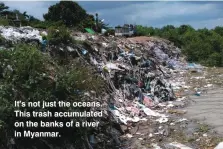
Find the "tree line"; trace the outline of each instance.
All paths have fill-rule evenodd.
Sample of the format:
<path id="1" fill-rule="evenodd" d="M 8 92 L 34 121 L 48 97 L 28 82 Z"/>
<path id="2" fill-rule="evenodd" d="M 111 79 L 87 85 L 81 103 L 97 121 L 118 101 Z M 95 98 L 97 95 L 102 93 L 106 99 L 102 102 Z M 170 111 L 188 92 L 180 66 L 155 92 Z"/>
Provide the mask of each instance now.
<path id="1" fill-rule="evenodd" d="M 201 63 L 201 64 L 209 66 L 223 66 L 223 27 L 218 26 L 213 29 L 209 29 L 205 28 L 201 29 L 194 29 L 192 26 L 188 25 L 182 25 L 178 27 L 174 27 L 173 25 L 168 25 L 161 28 L 157 28 L 149 27 L 138 25 L 137 28 L 137 35 L 140 36 L 156 36 L 167 39 L 171 41 L 177 46 L 181 48 L 184 55 L 185 54 L 186 56 L 188 61 Z"/>

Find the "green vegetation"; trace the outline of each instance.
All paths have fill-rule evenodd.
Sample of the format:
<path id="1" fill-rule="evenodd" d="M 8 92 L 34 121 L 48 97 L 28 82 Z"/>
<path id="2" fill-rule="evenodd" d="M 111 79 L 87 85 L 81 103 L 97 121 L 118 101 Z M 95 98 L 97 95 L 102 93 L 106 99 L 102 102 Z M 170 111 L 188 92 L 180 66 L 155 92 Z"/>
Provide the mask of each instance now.
<path id="1" fill-rule="evenodd" d="M 84 28 L 90 28 L 96 31 L 100 32 L 102 28 L 106 29 L 108 28 L 108 24 L 106 24 L 97 17 L 96 19 L 95 19 L 94 15 L 90 14 L 87 13 L 77 2 L 69 1 L 61 1 L 56 4 L 49 7 L 47 13 L 43 15 L 43 16 L 45 20 L 41 21 L 36 18 L 32 16 L 27 14 L 27 12 L 23 12 L 23 13 L 18 10 L 8 11 L 9 7 L 4 4 L 5 3 L 0 3 L 0 25 L 10 25 L 15 26 L 16 24 L 12 21 L 17 19 L 16 16 L 18 16 L 18 18 L 21 22 L 22 27 L 23 26 L 30 26 L 41 29 L 47 29 L 51 27 L 56 27 L 64 25 L 67 27 L 81 31 L 84 31 Z M 95 23 L 97 19 L 98 24 L 96 28 Z M 60 10 L 62 9 L 63 11 Z"/>
<path id="2" fill-rule="evenodd" d="M 57 27 L 50 27 L 48 31 L 48 36 L 49 44 L 54 45 L 63 44 L 67 44 L 71 43 L 72 39 L 70 35 L 70 33 L 66 27 L 64 26 L 61 26 Z"/>
<path id="3" fill-rule="evenodd" d="M 0 24 L 4 26 L 8 26 L 9 25 L 9 21 L 7 19 L 1 18 L 0 19 Z"/>
<path id="4" fill-rule="evenodd" d="M 33 46 L 19 45 L 12 50 L 9 49 L 5 50 L 0 50 L 0 99 L 1 103 L 0 108 L 0 136 L 1 134 L 0 144 L 6 145 L 11 137 L 13 138 L 14 132 L 14 121 L 27 121 L 28 119 L 33 121 L 40 122 L 40 120 L 47 121 L 52 121 L 56 120 L 62 122 L 77 120 L 70 118 L 66 119 L 58 118 L 36 118 L 32 117 L 28 118 L 21 118 L 15 117 L 14 109 L 15 110 L 19 109 L 14 107 L 14 101 L 32 102 L 35 101 L 67 101 L 71 102 L 78 101 L 89 101 L 89 98 L 81 94 L 77 93 L 77 90 L 84 92 L 89 92 L 93 90 L 99 95 L 103 92 L 103 82 L 101 78 L 94 75 L 91 69 L 85 66 L 83 67 L 80 63 L 71 61 L 66 65 L 59 65 L 49 56 L 43 54 Z M 94 131 L 90 128 L 81 129 L 83 128 L 66 128 L 64 127 L 59 129 L 63 137 L 56 139 L 33 139 L 28 141 L 24 138 L 16 139 L 17 148 L 21 149 L 24 148 L 32 148 L 33 144 L 35 144 L 35 148 L 47 148 L 46 144 L 58 147 L 62 145 L 65 149 L 65 145 L 73 144 L 74 148 L 80 148 L 80 145 L 87 144 L 85 139 L 80 139 L 85 137 L 87 132 Z M 25 108 L 19 108 L 23 111 L 31 112 L 34 111 L 52 111 L 50 112 L 59 111 L 76 111 L 91 110 L 88 108 L 58 108 L 60 107 L 52 108 L 35 108 L 27 107 Z M 32 131 L 53 131 L 55 128 L 28 128 Z M 22 129 L 15 129 L 18 131 L 22 131 Z M 58 131 L 57 127 L 54 131 Z M 81 117 L 79 120 L 83 120 Z M 89 120 L 87 117 L 85 120 Z"/>
<path id="5" fill-rule="evenodd" d="M 12 21 L 17 19 L 16 17 L 18 16 L 18 18 L 21 22 L 22 25 L 24 26 L 31 25 L 35 23 L 39 23 L 41 21 L 37 19 L 31 15 L 28 15 L 27 12 L 23 12 L 23 13 L 18 10 L 11 10 L 13 11 L 7 10 L 10 8 L 3 3 L 0 3 L 0 25 L 14 25 L 12 26 L 16 25 L 15 22 Z"/>
<path id="6" fill-rule="evenodd" d="M 3 38 L 0 34 L 0 45 L 3 45 L 5 42 L 5 38 Z"/>
<path id="7" fill-rule="evenodd" d="M 36 22 L 31 22 L 30 25 L 31 26 L 35 28 L 42 29 L 47 29 L 51 27 L 56 27 L 64 25 L 62 21 L 52 22 L 54 21 L 38 21 Z"/>
<path id="8" fill-rule="evenodd" d="M 175 27 L 171 25 L 167 25 L 160 29 L 158 28 L 149 27 L 137 26 L 137 35 L 142 36 L 158 36 L 169 40 L 173 42 L 177 46 L 181 48 L 182 48 L 183 52 L 187 57 L 188 62 L 189 61 L 196 62 L 209 66 L 223 66 L 223 27 L 219 27 L 219 26 L 214 29 L 209 30 L 205 28 L 196 30 L 190 26 L 188 25 L 182 25 L 179 27 Z"/>
<path id="9" fill-rule="evenodd" d="M 75 2 L 69 1 L 60 1 L 60 2 L 54 5 L 49 7 L 48 11 L 49 12 L 43 15 L 45 20 L 48 21 L 52 21 L 56 22 L 62 20 L 65 25 L 70 27 L 79 25 L 82 21 L 83 20 L 85 20 L 88 16 L 88 15 L 84 9 Z"/>
<path id="10" fill-rule="evenodd" d="M 208 125 L 204 124 L 200 124 L 200 125 L 197 131 L 203 133 L 207 133 L 210 129 Z"/>

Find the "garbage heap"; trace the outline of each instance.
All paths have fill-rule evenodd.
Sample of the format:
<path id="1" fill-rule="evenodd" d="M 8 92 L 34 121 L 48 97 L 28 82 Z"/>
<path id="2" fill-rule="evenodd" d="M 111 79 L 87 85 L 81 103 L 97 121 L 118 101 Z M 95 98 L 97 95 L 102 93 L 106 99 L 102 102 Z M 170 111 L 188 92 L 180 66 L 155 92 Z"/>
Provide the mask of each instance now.
<path id="1" fill-rule="evenodd" d="M 127 38 L 110 36 L 106 37 L 102 35 L 94 35 L 82 33 L 78 33 L 71 33 L 72 37 L 78 42 L 67 45 L 50 46 L 49 51 L 52 56 L 58 55 L 72 56 L 72 58 L 79 59 L 83 61 L 97 71 L 97 74 L 104 78 L 107 82 L 109 86 L 107 93 L 102 101 L 104 106 L 106 104 L 106 110 L 104 111 L 105 117 L 109 117 L 112 121 L 120 126 L 119 124 L 129 125 L 131 123 L 142 121 L 146 121 L 153 117 L 160 117 L 159 121 L 166 121 L 166 116 L 157 112 L 154 108 L 161 102 L 171 101 L 176 99 L 173 89 L 172 83 L 173 83 L 172 75 L 174 70 L 182 69 L 186 68 L 187 64 L 181 56 L 180 49 L 174 46 L 173 43 L 163 39 L 148 37 L 141 37 Z M 1 27 L 0 30 L 2 36 L 8 40 L 16 41 L 25 39 L 25 41 L 30 40 L 41 40 L 40 32 L 29 27 L 23 28 Z M 107 138 L 99 133 L 94 136 L 97 143 L 104 139 L 106 141 L 112 138 Z M 117 144 L 121 143 L 118 140 L 118 135 L 111 134 L 112 137 L 117 136 L 113 139 Z"/>
<path id="2" fill-rule="evenodd" d="M 159 103 L 169 101 L 176 99 L 170 80 L 173 69 L 182 69 L 186 64 L 184 61 L 180 60 L 180 49 L 174 46 L 171 42 L 161 39 L 149 37 L 121 38 L 110 36 L 111 37 L 98 36 L 78 33 L 73 36 L 77 40 L 87 41 L 88 49 L 84 47 L 76 49 L 84 59 L 89 60 L 90 64 L 94 65 L 103 78 L 107 81 L 110 86 L 110 90 L 108 100 L 108 109 L 118 123 L 128 125 L 129 122 L 137 122 L 141 120 L 145 120 L 149 117 L 147 116 L 164 117 L 166 116 L 158 113 L 151 109 Z M 75 51 L 75 47 L 66 47 L 70 51 Z"/>
<path id="3" fill-rule="evenodd" d="M 8 44 L 14 44 L 20 42 L 30 43 L 34 43 L 39 44 L 42 39 L 41 33 L 42 35 L 46 34 L 46 32 L 44 31 L 40 31 L 29 26 L 21 27 L 2 26 L 0 26 L 0 27 L 0 33 L 2 37 L 6 39 Z"/>

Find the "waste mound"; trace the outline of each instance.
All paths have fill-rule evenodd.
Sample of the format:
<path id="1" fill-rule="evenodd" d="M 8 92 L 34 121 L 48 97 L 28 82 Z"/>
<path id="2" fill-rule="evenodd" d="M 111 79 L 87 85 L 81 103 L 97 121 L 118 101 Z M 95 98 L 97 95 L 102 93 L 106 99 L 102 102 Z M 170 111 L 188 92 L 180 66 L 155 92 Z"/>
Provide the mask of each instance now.
<path id="1" fill-rule="evenodd" d="M 38 30 L 28 26 L 24 27 L 16 27 L 4 26 L 0 26 L 0 33 L 2 37 L 3 37 L 7 40 L 13 42 L 11 43 L 16 43 L 21 41 L 28 42 L 33 42 L 31 41 L 40 42 L 42 40 L 42 36 L 39 34 L 42 33 Z"/>
<path id="2" fill-rule="evenodd" d="M 112 36 L 108 37 L 79 33 L 74 36 L 75 39 L 85 41 L 88 46 L 70 46 L 66 48 L 70 51 L 75 51 L 90 64 L 95 67 L 99 74 L 107 81 L 110 86 L 110 95 L 108 104 L 109 108 L 108 109 L 117 121 L 126 125 L 130 122 L 137 122 L 144 119 L 148 116 L 164 116 L 150 109 L 160 102 L 170 101 L 176 99 L 174 94 L 172 85 L 169 80 L 171 77 L 171 69 L 179 69 L 185 67 L 185 62 L 180 59 L 180 54 L 181 50 L 168 41 L 156 38 L 147 37 L 125 38 Z"/>
<path id="3" fill-rule="evenodd" d="M 175 46 L 169 41 L 157 38 L 147 37 L 136 37 L 132 38 L 116 37 L 112 36 L 106 37 L 102 35 L 93 35 L 86 33 L 71 33 L 72 37 L 78 42 L 67 45 L 50 46 L 48 50 L 52 56 L 59 54 L 73 57 L 71 58 L 77 58 L 85 62 L 86 64 L 91 66 L 97 73 L 99 75 L 106 80 L 109 87 L 107 90 L 107 95 L 104 96 L 102 101 L 107 105 L 107 109 L 103 113 L 108 116 L 113 123 L 127 125 L 141 121 L 145 121 L 152 117 L 159 117 L 163 120 L 166 120 L 166 116 L 155 111 L 154 107 L 162 102 L 171 101 L 176 99 L 173 88 L 173 85 L 171 79 L 173 71 L 174 70 L 187 68 L 187 64 L 181 56 L 181 50 Z M 7 40 L 16 42 L 18 41 L 41 40 L 41 36 L 39 31 L 30 27 L 17 28 L 11 27 L 0 27 L 0 34 Z M 99 133 L 90 137 L 95 138 L 95 142 L 101 142 L 103 138 L 110 139 Z M 114 136 L 113 131 L 105 133 L 112 133 L 113 139 L 117 144 L 121 143 L 117 140 L 118 133 Z M 114 128 L 114 132 L 118 130 L 118 124 L 115 130 Z"/>

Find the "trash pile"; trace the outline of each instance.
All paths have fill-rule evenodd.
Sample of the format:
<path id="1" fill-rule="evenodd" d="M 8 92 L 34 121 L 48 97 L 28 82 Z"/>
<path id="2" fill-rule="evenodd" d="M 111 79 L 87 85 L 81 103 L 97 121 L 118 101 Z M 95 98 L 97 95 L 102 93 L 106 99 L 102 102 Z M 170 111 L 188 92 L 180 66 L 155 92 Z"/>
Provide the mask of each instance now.
<path id="1" fill-rule="evenodd" d="M 24 27 L 16 27 L 4 26 L 0 26 L 0 32 L 1 36 L 5 38 L 5 39 L 14 43 L 18 42 L 19 41 L 29 42 L 30 41 L 41 41 L 42 39 L 41 34 L 40 36 L 40 31 L 31 27 L 28 26 Z"/>
<path id="2" fill-rule="evenodd" d="M 110 36 L 108 38 L 101 35 L 96 35 L 80 33 L 72 33 L 73 38 L 76 40 L 86 41 L 87 45 L 66 45 L 66 47 L 59 47 L 60 51 L 65 51 L 65 49 L 69 52 L 74 53 L 94 66 L 100 75 L 107 81 L 111 88 L 111 98 L 109 102 L 109 110 L 117 120 L 117 121 L 127 125 L 128 122 L 137 122 L 144 119 L 148 116 L 161 117 L 165 117 L 165 115 L 156 112 L 151 109 L 160 102 L 172 101 L 176 99 L 170 79 L 172 74 L 172 70 L 186 68 L 187 63 L 180 58 L 180 49 L 176 47 L 169 41 L 163 39 L 148 37 L 144 37 L 126 38 Z M 0 28 L 1 35 L 7 40 L 15 42 L 20 41 L 38 40 L 41 41 L 41 36 L 39 31 L 30 27 L 23 27 L 19 28 L 13 27 L 1 27 Z M 176 83 L 174 87 L 177 87 Z"/>
<path id="3" fill-rule="evenodd" d="M 111 98 L 109 102 L 109 110 L 118 122 L 126 125 L 130 122 L 135 122 L 147 120 L 148 116 L 157 117 L 167 117 L 163 114 L 161 114 L 153 110 L 153 107 L 161 102 L 173 101 L 176 97 L 173 91 L 172 84 L 168 81 L 171 77 L 171 70 L 176 69 L 185 68 L 186 63 L 179 60 L 180 50 L 168 41 L 166 41 L 159 39 L 146 37 L 142 37 L 145 41 L 141 42 L 139 37 L 133 38 L 122 38 L 110 37 L 106 38 L 102 36 L 96 36 L 85 34 L 85 38 L 82 33 L 79 37 L 75 37 L 75 39 L 86 39 L 91 48 L 87 49 L 79 49 L 85 59 L 90 59 L 90 63 L 95 66 L 96 66 L 101 75 L 110 85 L 112 92 Z M 73 49 L 68 51 L 74 51 Z"/>
<path id="4" fill-rule="evenodd" d="M 68 52 L 73 58 L 78 57 L 96 70 L 98 74 L 106 80 L 109 86 L 107 93 L 107 96 L 104 96 L 103 104 L 106 104 L 107 108 L 104 114 L 108 116 L 116 123 L 125 129 L 121 128 L 123 133 L 132 124 L 144 122 L 152 124 L 151 121 L 155 122 L 154 125 L 169 122 L 169 125 L 175 127 L 175 123 L 186 121 L 186 119 L 181 119 L 174 122 L 166 113 L 168 112 L 163 109 L 171 107 L 175 105 L 171 102 L 175 100 L 181 104 L 181 101 L 185 99 L 185 95 L 194 94 L 200 97 L 200 90 L 188 94 L 190 86 L 187 86 L 185 79 L 185 75 L 189 69 L 190 70 L 198 72 L 202 71 L 203 67 L 197 64 L 191 63 L 187 63 L 181 55 L 181 50 L 173 45 L 174 44 L 167 40 L 151 37 L 139 37 L 127 38 L 110 36 L 105 38 L 103 35 L 94 35 L 86 33 L 78 33 L 76 32 L 71 34 L 74 39 L 78 41 L 82 41 L 74 44 L 64 45 L 60 47 L 50 47 L 49 52 L 54 53 Z M 17 41 L 22 40 L 26 41 L 31 40 L 40 40 L 42 39 L 39 31 L 29 27 L 18 28 L 6 27 L 0 27 L 0 32 L 3 37 L 11 41 Z M 161 135 L 168 134 L 164 126 L 158 126 L 159 128 L 156 133 L 149 133 L 149 137 L 156 135 Z M 92 136 L 97 142 L 106 136 L 101 137 L 100 133 Z M 174 147 L 186 147 L 179 143 L 176 142 L 168 145 Z M 172 110 L 171 113 L 181 113 L 185 111 L 176 110 Z M 132 138 L 133 133 L 125 135 L 129 138 Z M 116 134 L 114 140 L 119 143 L 117 135 Z M 144 127 L 143 125 L 137 128 Z"/>
<path id="5" fill-rule="evenodd" d="M 116 122 L 121 125 L 121 132 L 125 133 L 121 137 L 130 139 L 134 143 L 126 146 L 138 146 L 138 148 L 146 148 L 140 143 L 148 142 L 144 144 L 155 143 L 160 145 L 159 138 L 166 139 L 168 135 L 175 133 L 180 129 L 187 125 L 188 120 L 184 118 L 175 117 L 170 113 L 174 113 L 178 115 L 186 113 L 186 111 L 180 110 L 174 110 L 173 107 L 183 107 L 187 95 L 193 95 L 200 96 L 201 92 L 200 90 L 191 91 L 185 80 L 185 76 L 190 69 L 196 70 L 197 72 L 202 71 L 203 67 L 195 64 L 188 64 L 181 56 L 180 50 L 168 41 L 160 39 L 148 37 L 123 38 L 119 38 L 111 36 L 106 38 L 102 36 L 91 35 L 81 33 L 73 38 L 84 41 L 87 41 L 89 47 L 76 48 L 85 60 L 90 60 L 91 65 L 94 65 L 103 78 L 110 84 L 110 94 L 108 102 L 108 110 Z M 162 146 L 166 146 L 166 148 L 191 148 L 177 142 L 169 143 L 166 143 L 174 140 L 165 140 L 168 142 L 162 142 L 167 145 L 160 144 Z M 170 128 L 175 132 L 170 132 Z"/>

